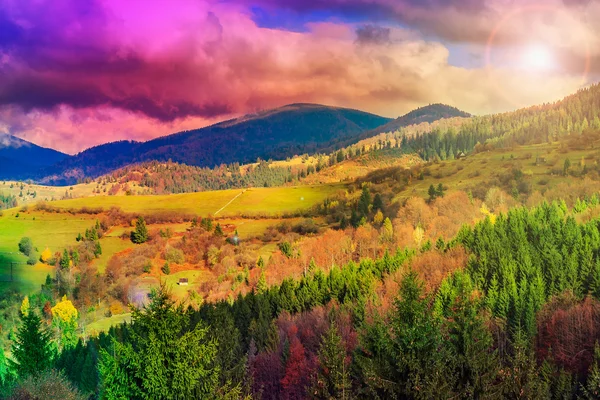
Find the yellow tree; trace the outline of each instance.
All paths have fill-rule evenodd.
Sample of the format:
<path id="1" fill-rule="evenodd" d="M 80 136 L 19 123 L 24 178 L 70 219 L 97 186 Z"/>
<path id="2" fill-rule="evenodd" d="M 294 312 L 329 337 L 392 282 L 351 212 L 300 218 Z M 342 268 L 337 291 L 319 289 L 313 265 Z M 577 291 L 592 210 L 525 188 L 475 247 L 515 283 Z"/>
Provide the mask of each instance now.
<path id="1" fill-rule="evenodd" d="M 52 257 L 52 253 L 50 249 L 48 248 L 47 248 L 41 253 L 40 258 L 40 259 L 43 263 L 47 263 Z"/>
<path id="2" fill-rule="evenodd" d="M 22 302 L 21 308 L 20 310 L 22 315 L 25 317 L 29 314 L 30 304 L 28 297 L 29 296 L 25 296 Z"/>
<path id="3" fill-rule="evenodd" d="M 53 324 L 58 328 L 60 335 L 60 344 L 64 347 L 72 347 L 76 345 L 77 341 L 77 337 L 76 333 L 78 322 L 78 311 L 72 303 L 65 295 L 60 302 L 57 303 L 51 310 L 53 318 Z"/>

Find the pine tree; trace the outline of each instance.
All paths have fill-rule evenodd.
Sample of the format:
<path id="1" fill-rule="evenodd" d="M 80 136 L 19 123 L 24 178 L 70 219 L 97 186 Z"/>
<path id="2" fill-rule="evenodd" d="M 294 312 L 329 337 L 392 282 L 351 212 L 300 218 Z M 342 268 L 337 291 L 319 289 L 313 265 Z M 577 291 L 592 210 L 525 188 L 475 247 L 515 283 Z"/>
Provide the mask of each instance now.
<path id="1" fill-rule="evenodd" d="M 370 192 L 367 186 L 364 186 L 358 203 L 358 210 L 361 215 L 361 216 L 365 216 L 369 214 L 370 210 L 371 202 L 371 197 Z"/>
<path id="2" fill-rule="evenodd" d="M 321 344 L 318 355 L 318 368 L 316 378 L 311 391 L 311 396 L 320 399 L 343 399 L 347 398 L 351 388 L 345 347 L 336 325 L 332 322 L 327 332 L 323 335 Z"/>
<path id="3" fill-rule="evenodd" d="M 265 274 L 264 271 L 262 271 L 256 286 L 257 293 L 261 294 L 266 292 L 268 289 L 268 287 Z"/>
<path id="4" fill-rule="evenodd" d="M 428 190 L 428 193 L 429 197 L 428 201 L 431 202 L 437 197 L 437 192 L 433 184 L 431 184 Z"/>
<path id="5" fill-rule="evenodd" d="M 587 381 L 583 390 L 584 397 L 583 398 L 591 400 L 600 398 L 600 346 L 596 343 L 594 354 L 594 359 L 590 367 L 587 379 Z"/>
<path id="6" fill-rule="evenodd" d="M 458 379 L 455 389 L 460 398 L 480 398 L 484 395 L 491 396 L 501 390 L 498 386 L 499 364 L 496 352 L 493 349 L 493 340 L 478 309 L 478 304 L 472 297 L 470 280 L 458 280 L 457 294 L 450 308 L 451 312 L 447 324 L 449 338 L 445 343 L 454 355 L 452 363 Z"/>
<path id="7" fill-rule="evenodd" d="M 221 226 L 218 222 L 217 224 L 214 231 L 214 235 L 218 237 L 222 237 L 224 234 Z"/>
<path id="8" fill-rule="evenodd" d="M 67 249 L 64 249 L 63 252 L 60 262 L 60 267 L 63 269 L 68 269 L 70 265 L 69 253 L 68 253 Z"/>
<path id="9" fill-rule="evenodd" d="M 377 194 L 375 194 L 373 201 L 373 210 L 379 210 L 383 211 L 383 201 L 381 196 L 378 192 Z"/>
<path id="10" fill-rule="evenodd" d="M 168 262 L 165 262 L 161 269 L 161 270 L 165 275 L 169 275 L 170 273 L 170 266 Z"/>
<path id="11" fill-rule="evenodd" d="M 136 222 L 136 226 L 134 231 L 132 231 L 131 236 L 131 241 L 136 244 L 141 244 L 147 242 L 149 238 L 148 230 L 144 218 L 141 216 L 139 216 Z"/>
<path id="12" fill-rule="evenodd" d="M 14 360 L 10 360 L 10 367 L 19 377 L 24 378 L 31 375 L 36 375 L 48 369 L 52 366 L 53 352 L 50 340 L 52 335 L 44 329 L 41 320 L 35 311 L 31 310 L 26 314 L 22 316 L 22 323 L 17 333 L 15 342 L 12 347 L 12 355 Z"/>
<path id="13" fill-rule="evenodd" d="M 115 340 L 110 350 L 102 350 L 99 369 L 101 377 L 104 398 L 112 399 L 129 398 L 157 398 L 164 399 L 213 398 L 217 389 L 219 369 L 215 364 L 217 349 L 217 342 L 208 338 L 208 329 L 201 323 L 190 325 L 190 315 L 181 304 L 175 304 L 163 285 L 151 294 L 151 302 L 142 309 L 132 309 L 132 324 L 127 342 L 121 343 Z"/>

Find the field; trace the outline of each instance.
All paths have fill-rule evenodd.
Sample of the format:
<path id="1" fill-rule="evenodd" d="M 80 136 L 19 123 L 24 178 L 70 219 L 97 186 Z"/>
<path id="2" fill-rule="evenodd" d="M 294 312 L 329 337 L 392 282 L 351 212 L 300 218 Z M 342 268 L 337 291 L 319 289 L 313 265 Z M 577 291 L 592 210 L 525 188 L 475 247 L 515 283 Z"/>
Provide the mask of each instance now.
<path id="1" fill-rule="evenodd" d="M 112 207 L 120 207 L 124 212 L 147 213 L 169 211 L 192 213 L 202 216 L 215 215 L 222 216 L 235 216 L 239 214 L 253 214 L 276 215 L 284 213 L 291 213 L 314 206 L 344 187 L 340 185 L 317 185 L 313 186 L 307 186 L 272 188 L 258 188 L 216 191 L 171 195 L 147 196 L 109 196 L 81 198 L 57 201 L 51 203 L 54 207 L 80 209 L 84 207 L 108 209 Z"/>
<path id="2" fill-rule="evenodd" d="M 192 213 L 202 216 L 218 214 L 221 224 L 235 227 L 243 240 L 260 236 L 267 228 L 281 222 L 276 216 L 285 213 L 291 213 L 311 207 L 345 187 L 341 185 L 310 186 L 273 188 L 259 188 L 158 196 L 94 196 L 49 202 L 56 207 L 78 209 L 84 207 L 108 209 L 116 206 L 127 212 L 147 213 L 169 211 Z M 38 254 L 48 248 L 53 254 L 76 244 L 75 238 L 95 223 L 96 216 L 83 214 L 53 213 L 25 210 L 18 208 L 3 211 L 0 217 L 0 282 L 0 291 L 15 288 L 24 294 L 37 290 L 49 274 L 53 275 L 53 268 L 42 264 L 34 266 L 26 265 L 26 257 L 18 252 L 18 242 L 23 237 L 31 237 Z M 130 240 L 120 238 L 131 231 L 131 226 L 112 227 L 100 241 L 103 251 L 101 256 L 94 263 L 101 274 L 112 256 L 133 246 Z M 169 229 L 175 234 L 185 232 L 190 223 L 149 225 L 150 232 Z M 272 216 L 264 219 L 246 219 L 235 217 L 242 214 Z M 264 245 L 259 249 L 260 254 L 267 256 L 274 250 L 275 246 Z M 81 194 L 81 184 L 73 189 Z M 291 223 L 300 222 L 299 218 L 292 218 Z M 11 276 L 11 264 L 13 271 L 13 281 L 9 283 Z"/>
<path id="3" fill-rule="evenodd" d="M 5 211 L 0 218 L 0 281 L 0 291 L 10 288 L 16 288 L 23 293 L 28 293 L 39 288 L 40 284 L 44 282 L 47 274 L 53 272 L 53 268 L 40 264 L 33 266 L 25 265 L 26 257 L 18 252 L 18 244 L 21 238 L 26 236 L 31 238 L 34 245 L 38 250 L 38 254 L 48 248 L 53 252 L 60 251 L 67 246 L 75 244 L 77 234 L 93 225 L 94 220 L 86 216 L 76 216 L 61 214 L 50 214 L 38 212 L 25 213 L 14 210 Z M 11 263 L 17 263 L 13 268 L 13 282 L 6 282 L 10 277 Z"/>

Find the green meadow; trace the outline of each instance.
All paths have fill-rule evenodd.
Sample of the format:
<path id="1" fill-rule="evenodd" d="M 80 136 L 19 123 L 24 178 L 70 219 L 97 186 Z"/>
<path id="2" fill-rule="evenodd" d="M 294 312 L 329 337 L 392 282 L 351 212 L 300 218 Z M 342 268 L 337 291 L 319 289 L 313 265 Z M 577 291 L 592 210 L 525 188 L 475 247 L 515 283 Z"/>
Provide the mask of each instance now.
<path id="1" fill-rule="evenodd" d="M 15 288 L 25 294 L 37 290 L 44 281 L 48 273 L 53 273 L 53 268 L 39 264 L 35 266 L 26 265 L 27 258 L 18 252 L 18 243 L 22 237 L 30 237 L 39 254 L 48 247 L 52 252 L 61 251 L 64 247 L 76 244 L 77 234 L 92 226 L 95 219 L 85 216 L 76 216 L 65 214 L 50 214 L 38 212 L 20 212 L 15 209 L 2 212 L 4 213 L 0 217 L 0 281 L 0 291 L 9 288 Z M 13 268 L 13 282 L 6 282 L 10 277 L 10 271 L 11 263 L 17 263 Z"/>
<path id="2" fill-rule="evenodd" d="M 253 214 L 276 215 L 284 213 L 292 213 L 296 211 L 309 208 L 322 201 L 344 187 L 343 185 L 317 185 L 311 186 L 269 188 L 252 188 L 245 190 L 240 189 L 170 195 L 103 196 L 89 197 L 50 202 L 54 207 L 78 209 L 83 207 L 109 209 L 113 207 L 120 207 L 124 212 L 145 213 L 172 211 L 192 213 L 202 216 L 214 215 L 223 216 L 234 216 L 238 214 Z"/>

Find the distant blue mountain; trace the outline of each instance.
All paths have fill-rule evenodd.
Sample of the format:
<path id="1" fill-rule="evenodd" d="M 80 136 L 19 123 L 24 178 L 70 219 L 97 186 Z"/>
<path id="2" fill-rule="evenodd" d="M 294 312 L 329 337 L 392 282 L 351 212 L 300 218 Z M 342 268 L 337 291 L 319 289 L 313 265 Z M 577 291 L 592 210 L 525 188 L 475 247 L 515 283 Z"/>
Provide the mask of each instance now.
<path id="1" fill-rule="evenodd" d="M 0 179 L 14 178 L 15 179 L 23 179 L 30 178 L 42 168 L 49 167 L 67 159 L 70 156 L 52 149 L 41 147 L 29 142 L 11 135 L 0 133 Z"/>

